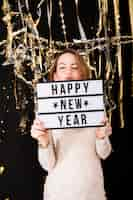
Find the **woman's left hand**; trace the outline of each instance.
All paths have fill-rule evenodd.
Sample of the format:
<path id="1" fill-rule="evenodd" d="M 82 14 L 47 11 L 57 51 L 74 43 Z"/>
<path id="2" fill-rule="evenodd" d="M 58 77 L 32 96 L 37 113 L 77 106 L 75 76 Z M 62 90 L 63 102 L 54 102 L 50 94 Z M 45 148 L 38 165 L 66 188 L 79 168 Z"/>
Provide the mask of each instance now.
<path id="1" fill-rule="evenodd" d="M 97 127 L 96 130 L 96 138 L 100 139 L 104 139 L 106 136 L 110 136 L 112 133 L 112 128 L 107 118 L 105 118 L 101 123 L 105 126 L 101 127 Z"/>

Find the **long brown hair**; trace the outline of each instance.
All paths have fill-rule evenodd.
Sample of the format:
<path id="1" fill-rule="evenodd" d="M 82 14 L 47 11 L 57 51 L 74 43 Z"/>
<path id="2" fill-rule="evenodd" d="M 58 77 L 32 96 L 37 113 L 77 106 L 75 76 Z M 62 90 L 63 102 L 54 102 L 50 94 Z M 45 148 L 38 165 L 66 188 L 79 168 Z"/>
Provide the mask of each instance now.
<path id="1" fill-rule="evenodd" d="M 67 48 L 69 49 L 66 49 L 62 52 L 57 54 L 55 58 L 55 61 L 53 65 L 50 70 L 49 74 L 48 75 L 48 80 L 52 81 L 53 79 L 54 72 L 56 72 L 57 64 L 59 57 L 64 54 L 67 53 L 73 54 L 79 62 L 81 67 L 81 69 L 83 73 L 83 79 L 89 79 L 90 77 L 90 70 L 82 56 L 78 53 L 79 52 L 73 49 Z"/>

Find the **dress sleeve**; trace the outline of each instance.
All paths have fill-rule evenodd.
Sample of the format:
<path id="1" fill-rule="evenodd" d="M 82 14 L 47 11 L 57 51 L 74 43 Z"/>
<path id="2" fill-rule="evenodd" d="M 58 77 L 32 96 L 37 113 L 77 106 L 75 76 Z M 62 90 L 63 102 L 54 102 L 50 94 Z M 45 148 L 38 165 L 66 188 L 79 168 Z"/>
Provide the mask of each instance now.
<path id="1" fill-rule="evenodd" d="M 38 158 L 40 163 L 43 168 L 49 172 L 50 172 L 55 165 L 56 164 L 56 160 L 55 147 L 52 134 L 50 134 L 50 143 L 49 143 L 47 148 L 43 148 L 40 144 L 38 148 Z"/>
<path id="2" fill-rule="evenodd" d="M 99 157 L 104 160 L 111 154 L 112 150 L 112 146 L 110 141 L 109 136 L 107 136 L 103 139 L 96 139 L 96 151 Z"/>

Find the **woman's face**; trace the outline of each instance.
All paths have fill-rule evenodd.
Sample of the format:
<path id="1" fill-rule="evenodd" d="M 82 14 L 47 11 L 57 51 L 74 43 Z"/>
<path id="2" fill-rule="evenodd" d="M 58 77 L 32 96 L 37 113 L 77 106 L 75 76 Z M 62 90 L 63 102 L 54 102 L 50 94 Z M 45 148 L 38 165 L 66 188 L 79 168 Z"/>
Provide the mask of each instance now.
<path id="1" fill-rule="evenodd" d="M 82 71 L 81 70 L 81 66 L 79 62 L 76 58 L 76 56 L 70 53 L 65 53 L 61 55 L 58 59 L 57 63 L 56 72 L 54 72 L 54 81 L 58 81 L 71 80 L 81 80 L 83 75 Z"/>

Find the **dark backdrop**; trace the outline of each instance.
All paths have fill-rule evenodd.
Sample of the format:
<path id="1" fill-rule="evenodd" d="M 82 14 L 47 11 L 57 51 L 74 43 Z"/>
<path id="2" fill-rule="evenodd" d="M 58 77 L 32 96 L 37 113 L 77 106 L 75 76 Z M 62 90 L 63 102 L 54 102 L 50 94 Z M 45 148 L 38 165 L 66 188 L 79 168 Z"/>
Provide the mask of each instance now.
<path id="1" fill-rule="evenodd" d="M 11 200 L 42 200 L 43 183 L 45 179 L 46 173 L 39 165 L 37 155 L 37 142 L 31 138 L 29 130 L 25 135 L 16 134 L 16 129 L 18 117 L 18 114 L 14 107 L 14 112 L 5 113 L 0 112 L 0 121 L 5 120 L 8 128 L 6 138 L 11 138 L 0 143 L 0 166 L 4 165 L 5 169 L 4 173 L 0 175 L 0 200 L 5 200 L 7 197 Z M 131 61 L 132 57 L 131 52 L 131 43 L 123 49 L 123 53 L 124 87 L 125 87 L 124 92 L 125 119 L 125 128 L 117 128 L 117 118 L 114 123 L 113 132 L 111 139 L 113 150 L 112 155 L 105 161 L 103 161 L 103 165 L 105 177 L 105 186 L 109 200 L 124 199 L 128 199 L 128 195 L 130 191 L 129 182 L 129 173 L 132 169 L 131 161 L 132 151 L 129 147 L 129 141 L 131 138 L 131 129 L 132 119 L 130 114 L 132 114 L 133 102 L 131 95 Z M 97 1 L 93 0 L 91 2 L 87 0 L 83 0 L 80 4 L 80 16 L 88 38 L 94 38 L 96 33 L 98 12 L 97 11 Z M 75 17 L 72 9 L 74 6 L 74 2 L 70 0 L 65 0 L 65 18 L 67 27 L 68 37 L 71 41 L 72 38 L 79 38 L 79 34 Z M 129 18 L 128 11 L 128 2 L 124 0 L 120 1 L 121 21 L 121 33 L 124 35 L 130 34 Z M 55 7 L 53 23 L 54 28 L 53 31 L 53 37 L 58 40 L 63 38 L 61 33 L 59 21 L 56 12 L 58 12 L 57 4 L 57 0 L 54 1 Z M 46 4 L 44 3 L 42 10 L 43 15 L 39 27 L 40 35 L 43 36 L 48 37 L 48 26 L 46 18 Z M 5 26 L 0 19 L 0 40 L 6 39 L 6 31 Z M 35 19 L 36 17 L 35 7 L 39 1 L 29 0 L 30 8 Z M 10 0 L 12 7 L 15 7 L 15 2 Z M 4 76 L 0 72 L 0 80 Z M 7 76 L 6 74 L 4 78 L 6 80 Z"/>

